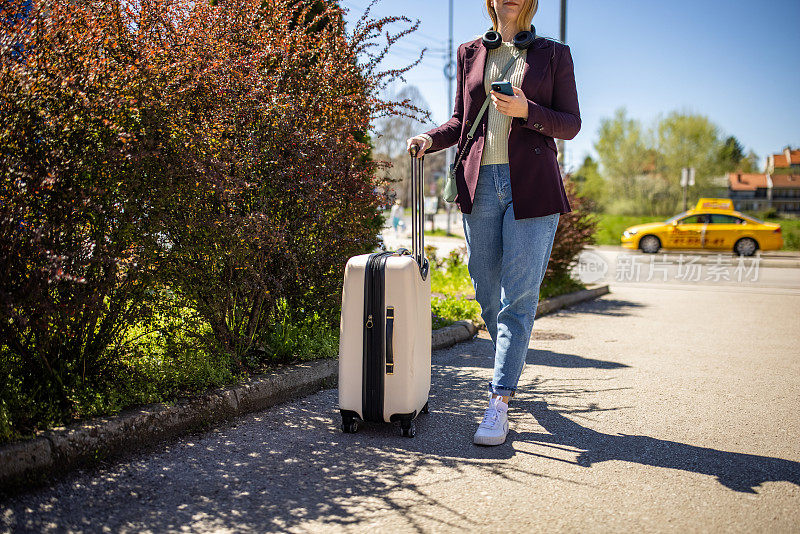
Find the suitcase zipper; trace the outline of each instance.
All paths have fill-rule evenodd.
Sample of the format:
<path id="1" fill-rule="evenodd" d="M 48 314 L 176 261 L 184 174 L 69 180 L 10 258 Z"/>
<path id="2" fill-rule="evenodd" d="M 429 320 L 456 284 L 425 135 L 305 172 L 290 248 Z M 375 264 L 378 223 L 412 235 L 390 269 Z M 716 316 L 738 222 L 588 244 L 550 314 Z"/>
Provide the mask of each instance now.
<path id="1" fill-rule="evenodd" d="M 383 422 L 384 382 L 385 345 L 383 316 L 384 296 L 384 279 L 386 259 L 393 254 L 391 251 L 371 255 L 367 261 L 365 273 L 365 308 L 364 312 L 367 317 L 365 324 L 364 331 L 362 410 L 366 421 Z"/>

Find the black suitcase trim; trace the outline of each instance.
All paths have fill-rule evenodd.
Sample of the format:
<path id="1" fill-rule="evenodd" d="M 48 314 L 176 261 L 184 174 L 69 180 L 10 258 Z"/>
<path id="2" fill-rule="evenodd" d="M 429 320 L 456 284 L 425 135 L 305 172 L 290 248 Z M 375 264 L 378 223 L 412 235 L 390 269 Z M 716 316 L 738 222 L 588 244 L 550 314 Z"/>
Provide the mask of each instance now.
<path id="1" fill-rule="evenodd" d="M 385 272 L 386 260 L 393 255 L 393 251 L 370 255 L 366 264 L 365 277 L 365 293 L 363 338 L 362 397 L 362 412 L 365 421 L 374 422 L 384 422 L 383 408 L 384 404 L 385 337 Z"/>

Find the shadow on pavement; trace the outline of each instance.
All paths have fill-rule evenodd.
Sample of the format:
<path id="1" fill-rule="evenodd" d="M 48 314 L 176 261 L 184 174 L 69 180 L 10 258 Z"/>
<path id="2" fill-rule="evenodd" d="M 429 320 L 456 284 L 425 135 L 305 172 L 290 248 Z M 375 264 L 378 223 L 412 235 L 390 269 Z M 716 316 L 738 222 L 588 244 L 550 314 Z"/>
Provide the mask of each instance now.
<path id="1" fill-rule="evenodd" d="M 676 469 L 713 476 L 723 485 L 738 492 L 756 493 L 755 488 L 768 481 L 785 481 L 800 486 L 800 463 L 777 458 L 723 451 L 639 435 L 618 435 L 606 434 L 583 427 L 566 417 L 559 411 L 550 408 L 546 402 L 518 399 L 515 403 L 515 407 L 529 411 L 548 433 L 536 434 L 529 433 L 510 435 L 511 439 L 540 444 L 572 447 L 582 450 L 575 463 L 586 468 L 603 461 L 616 460 L 672 469 Z"/>
<path id="2" fill-rule="evenodd" d="M 578 355 L 561 353 L 545 350 L 529 349 L 526 360 L 526 364 L 562 368 L 583 368 L 606 369 L 617 369 L 628 368 L 628 365 L 615 362 L 582 357 Z"/>
<path id="3" fill-rule="evenodd" d="M 618 317 L 631 315 L 634 310 L 638 308 L 643 308 L 647 305 L 628 300 L 614 298 L 606 296 L 574 305 L 567 308 L 563 308 L 554 313 L 561 315 L 582 314 L 588 313 Z"/>
<path id="4" fill-rule="evenodd" d="M 630 366 L 616 362 L 587 358 L 574 354 L 561 353 L 547 350 L 529 349 L 526 358 L 526 364 L 562 368 L 624 369 Z M 476 338 L 470 342 L 473 350 L 465 351 L 456 358 L 447 362 L 450 366 L 459 367 L 477 367 L 487 369 L 492 369 L 494 365 L 493 355 L 494 351 L 492 340 L 484 338 Z"/>

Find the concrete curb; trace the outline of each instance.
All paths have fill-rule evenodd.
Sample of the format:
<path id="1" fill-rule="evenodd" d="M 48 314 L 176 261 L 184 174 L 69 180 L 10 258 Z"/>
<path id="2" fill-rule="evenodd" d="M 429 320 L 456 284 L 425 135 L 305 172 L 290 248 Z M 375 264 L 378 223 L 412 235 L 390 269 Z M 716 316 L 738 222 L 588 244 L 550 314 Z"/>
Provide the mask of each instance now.
<path id="1" fill-rule="evenodd" d="M 0 493 L 12 492 L 40 483 L 49 478 L 98 461 L 113 458 L 239 416 L 264 409 L 336 385 L 338 378 L 338 360 L 319 360 L 284 367 L 268 374 L 256 377 L 242 384 L 216 390 L 171 404 L 155 404 L 66 428 L 57 428 L 33 439 L 0 446 Z M 435 330 L 432 334 L 432 350 L 439 350 L 473 338 L 479 330 L 472 321 L 459 321 L 450 326 Z M 609 286 L 605 285 L 541 301 L 537 310 L 537 317 L 576 303 L 592 299 L 609 292 Z"/>
<path id="2" fill-rule="evenodd" d="M 610 293 L 610 288 L 608 284 L 604 284 L 551 298 L 541 301 L 538 306 L 536 316 L 537 318 L 575 304 L 594 299 L 600 296 Z"/>
<path id="3" fill-rule="evenodd" d="M 478 328 L 476 324 L 468 320 L 464 320 L 436 330 L 432 334 L 432 350 L 438 350 L 451 347 L 458 343 L 471 339 L 477 334 Z"/>

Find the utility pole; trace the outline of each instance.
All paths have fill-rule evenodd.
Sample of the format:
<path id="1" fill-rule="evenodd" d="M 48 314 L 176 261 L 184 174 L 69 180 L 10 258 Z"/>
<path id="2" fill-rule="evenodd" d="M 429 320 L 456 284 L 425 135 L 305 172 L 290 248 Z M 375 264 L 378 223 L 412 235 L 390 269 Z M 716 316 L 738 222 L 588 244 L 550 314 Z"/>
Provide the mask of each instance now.
<path id="1" fill-rule="evenodd" d="M 448 82 L 448 90 L 447 109 L 453 105 L 453 86 L 456 75 L 456 65 L 453 55 L 453 23 L 454 19 L 453 0 L 449 0 L 449 31 L 448 54 L 446 64 L 444 70 L 444 75 Z M 452 149 L 446 149 L 445 167 L 443 176 L 447 176 L 453 157 Z M 451 233 L 451 222 L 452 204 L 445 202 L 447 215 L 446 230 L 447 235 Z"/>
<path id="2" fill-rule="evenodd" d="M 567 1 L 568 0 L 561 0 L 560 5 L 560 38 L 561 42 L 566 44 L 567 39 L 566 34 Z M 559 165 L 562 172 L 562 177 L 565 173 L 565 167 L 566 163 L 565 158 L 565 141 L 560 139 L 557 141 Z"/>
<path id="3" fill-rule="evenodd" d="M 686 211 L 688 209 L 687 204 L 687 190 L 688 186 L 695 186 L 695 168 L 693 167 L 682 168 L 681 180 L 680 184 L 682 188 L 683 192 L 683 211 Z"/>

